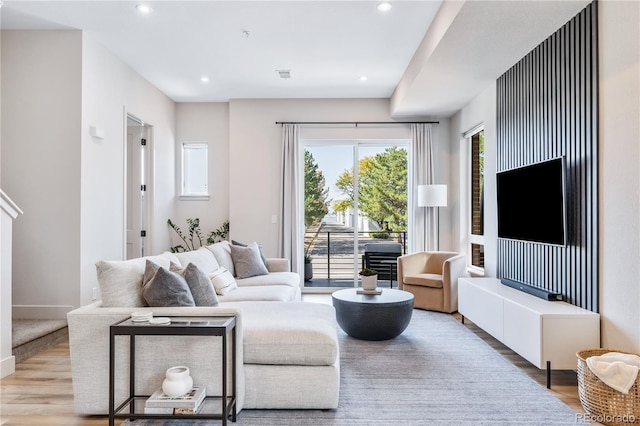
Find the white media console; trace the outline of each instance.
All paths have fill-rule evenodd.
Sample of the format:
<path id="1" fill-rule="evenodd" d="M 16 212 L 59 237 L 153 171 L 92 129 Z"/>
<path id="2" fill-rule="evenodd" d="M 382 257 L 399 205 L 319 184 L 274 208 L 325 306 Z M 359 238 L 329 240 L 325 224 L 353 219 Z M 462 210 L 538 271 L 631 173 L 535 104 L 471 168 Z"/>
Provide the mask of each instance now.
<path id="1" fill-rule="evenodd" d="M 458 282 L 458 309 L 463 321 L 467 318 L 534 365 L 538 368 L 547 370 L 547 387 L 550 387 L 550 369 L 563 370 L 575 370 L 577 366 L 576 352 L 583 349 L 600 347 L 600 318 L 598 314 L 565 302 L 545 300 L 504 285 L 496 278 L 460 278 Z"/>

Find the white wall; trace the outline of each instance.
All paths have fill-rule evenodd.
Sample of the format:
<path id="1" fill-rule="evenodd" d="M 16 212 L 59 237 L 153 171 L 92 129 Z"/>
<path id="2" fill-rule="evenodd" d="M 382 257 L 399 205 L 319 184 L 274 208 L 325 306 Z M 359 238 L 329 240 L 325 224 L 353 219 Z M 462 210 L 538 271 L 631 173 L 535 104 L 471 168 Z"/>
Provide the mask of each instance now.
<path id="1" fill-rule="evenodd" d="M 469 219 L 467 213 L 470 201 L 466 195 L 470 184 L 469 163 L 469 144 L 462 134 L 481 124 L 484 125 L 485 145 L 484 210 L 485 256 L 485 276 L 496 276 L 497 254 L 497 243 L 496 166 L 496 81 L 488 87 L 451 118 L 451 149 L 456 151 L 450 164 L 452 187 L 457 188 L 457 196 L 456 204 L 451 207 L 451 213 L 458 225 L 458 232 L 454 234 L 456 239 L 453 249 L 463 252 L 467 250 L 469 230 Z"/>
<path id="2" fill-rule="evenodd" d="M 2 38 L 2 172 L 3 188 L 24 211 L 24 215 L 14 224 L 13 281 L 13 305 L 41 305 L 40 311 L 47 310 L 46 306 L 61 306 L 76 305 L 80 302 L 78 293 L 80 253 L 80 140 L 81 88 L 81 50 L 82 36 L 80 31 L 3 31 Z"/>
<path id="3" fill-rule="evenodd" d="M 205 235 L 216 229 L 229 218 L 229 103 L 177 103 L 176 108 L 176 136 L 175 153 L 176 159 L 175 188 L 176 194 L 180 194 L 181 174 L 181 143 L 186 142 L 208 142 L 208 174 L 210 199 L 208 201 L 182 200 L 176 199 L 174 214 L 170 219 L 185 230 L 187 218 L 200 218 L 201 228 Z M 172 246 L 181 242 L 174 235 Z"/>
<path id="4" fill-rule="evenodd" d="M 81 136 L 82 145 L 81 198 L 81 282 L 80 289 L 82 306 L 92 301 L 92 289 L 98 287 L 94 265 L 99 260 L 125 259 L 125 173 L 126 129 L 125 110 L 154 127 L 149 148 L 152 152 L 153 178 L 149 184 L 147 193 L 153 206 L 149 215 L 147 247 L 147 254 L 159 254 L 169 248 L 169 233 L 166 221 L 173 213 L 175 198 L 175 103 L 95 41 L 89 33 L 83 33 L 82 54 L 82 113 Z M 89 133 L 90 125 L 104 130 L 105 138 L 100 140 L 91 137 Z"/>
<path id="5" fill-rule="evenodd" d="M 289 99 L 285 100 L 234 100 L 230 101 L 229 118 L 230 169 L 229 174 L 229 211 L 232 238 L 242 241 L 260 241 L 267 256 L 277 256 L 279 224 L 271 224 L 271 216 L 275 214 L 279 216 L 282 137 L 282 128 L 275 121 L 390 121 L 388 99 Z M 393 138 L 411 138 L 408 126 L 381 129 L 363 128 L 302 128 L 301 138 L 374 138 L 378 137 Z M 448 143 L 448 119 L 447 123 L 434 126 L 435 152 Z M 439 179 L 446 184 L 448 179 L 446 167 L 437 167 Z M 447 218 L 443 212 L 441 226 L 445 226 Z M 442 245 L 448 245 L 443 236 Z"/>
<path id="6" fill-rule="evenodd" d="M 91 302 L 93 289 L 98 287 L 94 264 L 99 259 L 124 259 L 124 213 L 125 109 L 153 125 L 152 149 L 156 174 L 150 185 L 153 208 L 150 214 L 150 253 L 159 253 L 169 248 L 169 233 L 165 222 L 174 209 L 175 121 L 175 103 L 94 41 L 90 35 L 77 31 L 4 31 L 2 37 L 2 154 L 2 180 L 6 190 L 26 212 L 14 229 L 13 295 L 14 317 L 63 317 L 69 309 Z M 98 127 L 105 132 L 105 140 L 92 139 L 89 134 L 89 125 Z"/>
<path id="7" fill-rule="evenodd" d="M 602 346 L 635 352 L 640 352 L 640 237 L 640 218 L 639 214 L 640 186 L 639 164 L 640 160 L 640 2 L 599 1 L 599 31 L 600 112 L 599 133 L 599 207 L 600 269 L 599 273 L 602 338 Z"/>

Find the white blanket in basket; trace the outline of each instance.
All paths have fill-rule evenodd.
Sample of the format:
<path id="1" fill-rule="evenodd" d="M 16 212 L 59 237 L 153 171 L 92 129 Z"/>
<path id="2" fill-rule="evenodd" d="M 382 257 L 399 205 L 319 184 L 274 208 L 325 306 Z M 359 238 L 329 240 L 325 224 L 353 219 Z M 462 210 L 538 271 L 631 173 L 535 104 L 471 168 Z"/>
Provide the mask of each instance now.
<path id="1" fill-rule="evenodd" d="M 595 375 L 607 385 L 620 392 L 627 394 L 632 385 L 634 384 L 640 367 L 640 357 L 632 354 L 625 354 L 617 352 L 609 352 L 602 355 L 589 357 L 586 360 L 586 364 Z"/>

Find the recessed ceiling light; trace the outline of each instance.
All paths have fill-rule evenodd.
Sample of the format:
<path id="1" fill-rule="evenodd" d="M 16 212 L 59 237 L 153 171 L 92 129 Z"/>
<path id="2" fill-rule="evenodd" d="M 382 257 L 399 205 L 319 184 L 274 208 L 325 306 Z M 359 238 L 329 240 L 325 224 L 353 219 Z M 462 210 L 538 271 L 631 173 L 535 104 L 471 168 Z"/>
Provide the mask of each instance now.
<path id="1" fill-rule="evenodd" d="M 201 82 L 205 83 L 209 82 L 209 78 L 206 76 L 202 76 L 200 80 Z"/>
<path id="2" fill-rule="evenodd" d="M 367 76 L 361 76 L 360 79 L 360 81 L 366 81 L 368 80 Z"/>
<path id="3" fill-rule="evenodd" d="M 387 2 L 382 2 L 377 5 L 377 8 L 379 11 L 386 12 L 388 11 L 393 7 L 391 3 Z"/>
<path id="4" fill-rule="evenodd" d="M 150 6 L 145 4 L 140 4 L 136 5 L 136 7 L 137 11 L 143 14 L 149 14 L 151 11 L 152 10 Z"/>

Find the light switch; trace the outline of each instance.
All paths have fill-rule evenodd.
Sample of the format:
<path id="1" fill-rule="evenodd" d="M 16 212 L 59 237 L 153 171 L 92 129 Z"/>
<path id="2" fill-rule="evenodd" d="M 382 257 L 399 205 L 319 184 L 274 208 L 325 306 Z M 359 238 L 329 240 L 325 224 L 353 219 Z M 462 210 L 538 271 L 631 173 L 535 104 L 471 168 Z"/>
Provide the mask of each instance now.
<path id="1" fill-rule="evenodd" d="M 277 222 L 277 215 L 273 214 L 271 217 L 271 222 L 272 224 L 276 224 Z"/>

